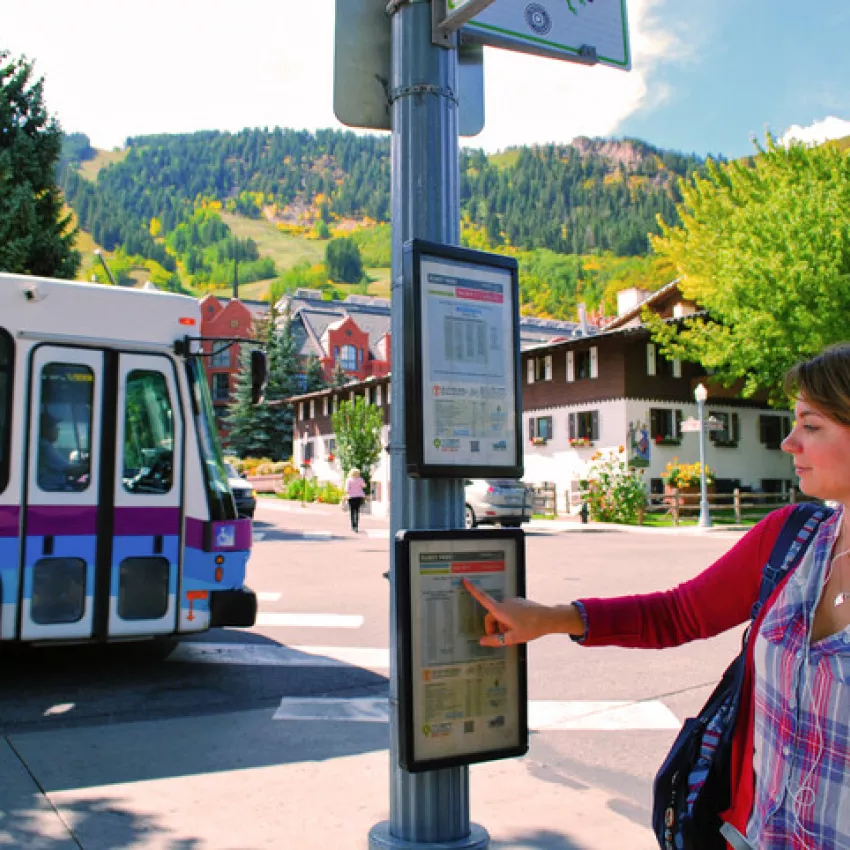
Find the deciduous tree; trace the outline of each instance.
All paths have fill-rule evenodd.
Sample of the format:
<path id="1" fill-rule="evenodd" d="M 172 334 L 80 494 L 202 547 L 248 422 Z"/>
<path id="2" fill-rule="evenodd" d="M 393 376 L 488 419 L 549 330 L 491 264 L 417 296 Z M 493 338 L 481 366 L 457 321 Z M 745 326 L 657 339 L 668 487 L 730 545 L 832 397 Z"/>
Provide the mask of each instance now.
<path id="1" fill-rule="evenodd" d="M 364 275 L 364 271 L 359 249 L 354 240 L 346 237 L 331 239 L 326 248 L 326 265 L 329 278 L 334 281 L 353 284 L 360 282 Z"/>
<path id="2" fill-rule="evenodd" d="M 680 226 L 662 225 L 662 235 L 652 240 L 656 251 L 679 269 L 681 292 L 708 312 L 685 321 L 681 330 L 654 319 L 653 332 L 667 356 L 694 360 L 715 371 L 717 378 L 727 385 L 741 379 L 745 395 L 765 388 L 775 403 L 782 403 L 781 378 L 788 367 L 798 360 L 815 354 L 827 344 L 847 339 L 847 317 L 850 313 L 850 158 L 833 145 L 782 147 L 770 137 L 753 159 L 725 164 L 710 163 L 705 176 L 681 182 Z"/>
<path id="3" fill-rule="evenodd" d="M 359 469 L 368 489 L 371 478 L 371 471 L 378 462 L 381 448 L 380 437 L 383 421 L 381 410 L 375 406 L 367 403 L 363 397 L 359 396 L 352 401 L 342 401 L 336 413 L 332 414 L 332 426 L 336 437 L 337 453 L 344 475 L 354 468 Z"/>

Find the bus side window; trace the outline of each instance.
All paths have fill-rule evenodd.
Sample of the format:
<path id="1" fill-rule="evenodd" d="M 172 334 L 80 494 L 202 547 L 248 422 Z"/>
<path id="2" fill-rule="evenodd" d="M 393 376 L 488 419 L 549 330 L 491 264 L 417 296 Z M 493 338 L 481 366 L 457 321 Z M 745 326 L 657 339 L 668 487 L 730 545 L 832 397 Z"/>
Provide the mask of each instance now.
<path id="1" fill-rule="evenodd" d="M 132 493 L 163 494 L 171 491 L 173 480 L 174 415 L 165 377 L 160 372 L 135 370 L 127 374 L 126 383 L 124 422 L 123 488 Z"/>
<path id="2" fill-rule="evenodd" d="M 48 363 L 43 368 L 41 378 L 41 402 L 39 424 L 37 478 L 39 487 L 46 492 L 82 491 L 90 485 L 90 441 L 94 383 L 94 375 L 91 369 L 83 365 L 62 363 Z"/>
<path id="3" fill-rule="evenodd" d="M 12 380 L 13 346 L 12 339 L 4 330 L 0 329 L 0 494 L 4 491 L 8 482 L 10 463 L 9 465 L 11 432 L 12 392 Z"/>

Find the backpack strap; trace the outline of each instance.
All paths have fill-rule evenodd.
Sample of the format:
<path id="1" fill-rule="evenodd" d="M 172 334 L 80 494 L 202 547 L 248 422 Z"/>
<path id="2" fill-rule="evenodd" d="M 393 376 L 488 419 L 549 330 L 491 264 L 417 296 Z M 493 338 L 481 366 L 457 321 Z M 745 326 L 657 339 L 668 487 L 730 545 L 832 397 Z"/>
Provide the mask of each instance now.
<path id="1" fill-rule="evenodd" d="M 832 509 L 806 501 L 796 506 L 786 519 L 777 538 L 768 561 L 763 570 L 759 599 L 753 606 L 751 614 L 753 620 L 777 586 L 788 573 L 798 565 L 812 540 L 820 523 L 833 513 Z"/>

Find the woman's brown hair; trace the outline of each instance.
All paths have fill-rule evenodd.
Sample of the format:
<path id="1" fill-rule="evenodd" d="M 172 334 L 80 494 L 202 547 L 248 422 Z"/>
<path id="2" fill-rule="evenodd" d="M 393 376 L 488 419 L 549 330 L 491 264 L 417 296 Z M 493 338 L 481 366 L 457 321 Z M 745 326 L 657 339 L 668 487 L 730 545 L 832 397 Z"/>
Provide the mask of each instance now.
<path id="1" fill-rule="evenodd" d="M 850 343 L 840 343 L 827 348 L 818 355 L 791 368 L 785 375 L 784 388 L 789 397 L 796 398 L 802 396 L 809 403 L 840 424 L 850 427 Z"/>

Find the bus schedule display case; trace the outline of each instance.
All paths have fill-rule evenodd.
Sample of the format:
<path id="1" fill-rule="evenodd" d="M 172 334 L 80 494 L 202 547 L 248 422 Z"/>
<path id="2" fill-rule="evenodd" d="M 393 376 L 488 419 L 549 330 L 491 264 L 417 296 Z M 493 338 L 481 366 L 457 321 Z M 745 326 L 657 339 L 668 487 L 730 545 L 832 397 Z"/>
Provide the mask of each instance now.
<path id="1" fill-rule="evenodd" d="M 465 577 L 496 599 L 525 595 L 524 535 L 520 529 L 496 530 L 400 530 L 395 541 L 395 588 L 399 627 L 398 637 L 400 765 L 412 773 L 524 755 L 528 749 L 526 646 L 520 645 L 493 648 L 480 646 L 486 611 L 462 585 Z"/>
<path id="2" fill-rule="evenodd" d="M 410 325 L 404 329 L 404 383 L 407 414 L 405 437 L 408 475 L 423 478 L 521 478 L 522 469 L 518 286 L 518 264 L 514 258 L 415 239 L 404 245 L 405 316 L 410 317 Z"/>

